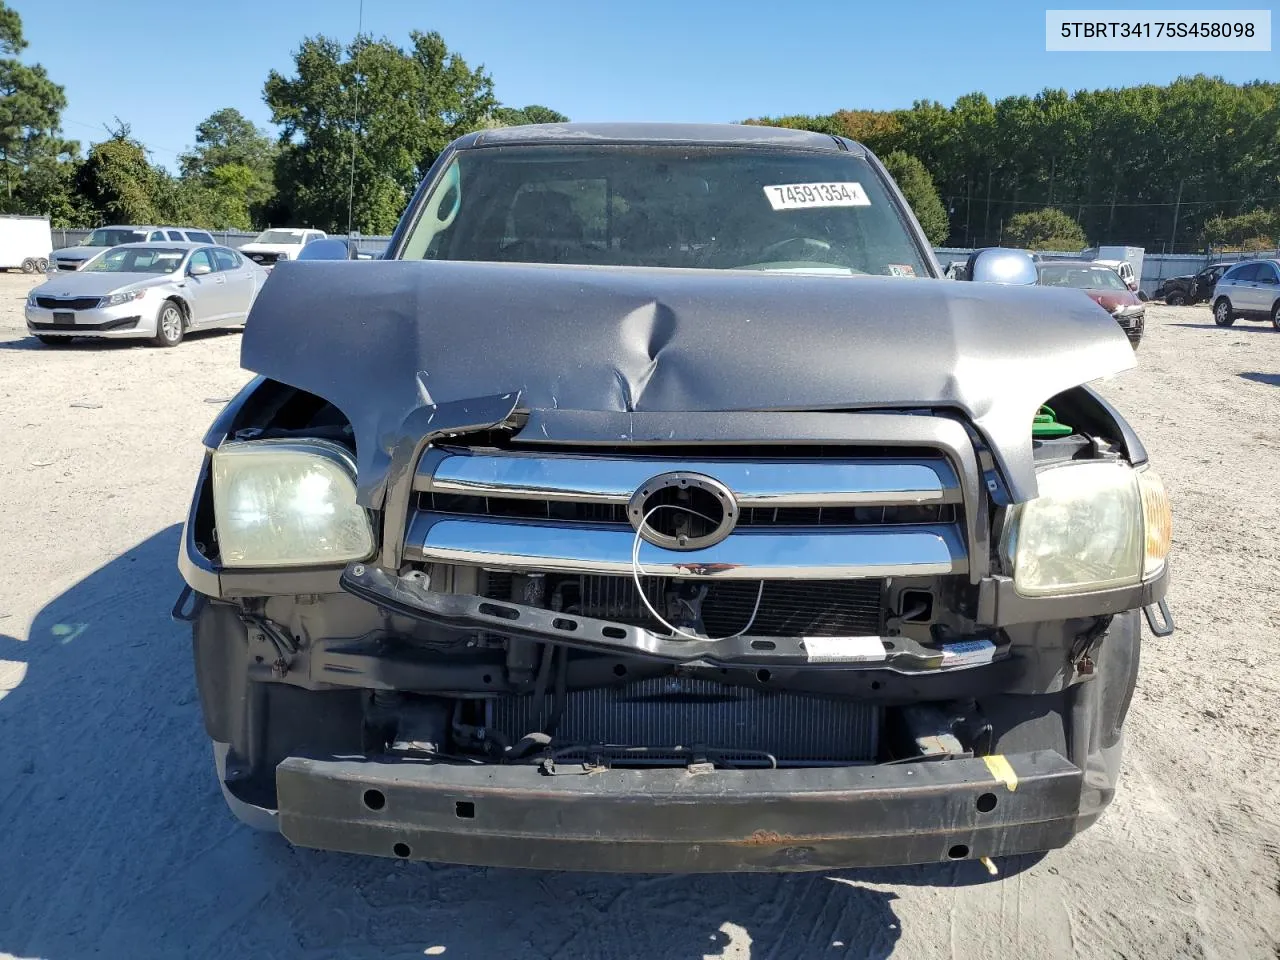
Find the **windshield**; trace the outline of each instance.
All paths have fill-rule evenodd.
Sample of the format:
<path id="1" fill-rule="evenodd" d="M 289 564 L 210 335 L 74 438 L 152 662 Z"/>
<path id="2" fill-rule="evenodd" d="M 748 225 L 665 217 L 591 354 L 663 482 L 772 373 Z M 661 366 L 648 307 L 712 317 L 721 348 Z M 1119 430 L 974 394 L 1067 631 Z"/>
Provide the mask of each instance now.
<path id="1" fill-rule="evenodd" d="M 273 244 L 301 244 L 303 233 L 289 230 L 280 230 L 266 230 L 255 239 L 254 243 Z"/>
<path id="2" fill-rule="evenodd" d="M 109 228 L 95 230 L 81 242 L 81 245 L 92 246 L 110 247 L 122 244 L 145 241 L 147 237 L 147 232 L 127 229 Z"/>
<path id="3" fill-rule="evenodd" d="M 1065 287 L 1090 290 L 1112 290 L 1121 291 L 1129 289 L 1113 269 L 1100 266 L 1063 264 L 1061 265 L 1041 265 L 1040 270 L 1040 284 L 1048 286 Z"/>
<path id="4" fill-rule="evenodd" d="M 925 277 L 932 275 L 902 216 L 869 162 L 848 154 L 710 147 L 533 146 L 461 150 L 423 204 L 403 250 L 402 258 L 600 265 L 772 270 Z"/>
<path id="5" fill-rule="evenodd" d="M 84 268 L 84 272 L 170 274 L 177 270 L 187 252 L 182 248 L 148 247 L 131 247 L 109 250 L 90 261 Z"/>

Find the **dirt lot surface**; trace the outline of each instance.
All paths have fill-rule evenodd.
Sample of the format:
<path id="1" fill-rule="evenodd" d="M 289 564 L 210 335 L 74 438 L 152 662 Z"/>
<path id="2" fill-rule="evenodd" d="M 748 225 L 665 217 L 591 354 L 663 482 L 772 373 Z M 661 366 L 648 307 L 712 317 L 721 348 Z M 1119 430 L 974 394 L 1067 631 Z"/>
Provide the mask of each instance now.
<path id="1" fill-rule="evenodd" d="M 772 958 L 801 957 L 1280 957 L 1280 787 L 1275 776 L 1280 696 L 1280 334 L 1262 323 L 1215 329 L 1207 307 L 1151 308 L 1138 368 L 1103 386 L 1145 439 L 1175 503 L 1174 637 L 1147 640 L 1118 799 L 1099 824 L 1059 852 L 1005 863 L 993 881 L 976 864 L 828 874 L 694 878 L 590 876 L 426 866 L 297 850 L 235 824 L 223 806 L 197 711 L 187 632 L 167 617 L 181 584 L 174 565 L 179 528 L 200 458 L 200 436 L 223 402 L 247 379 L 238 368 L 239 333 L 196 336 L 172 351 L 124 344 L 47 349 L 26 336 L 20 313 L 30 278 L 0 278 L 0 936 L 0 955 L 55 958 L 122 957 Z"/>

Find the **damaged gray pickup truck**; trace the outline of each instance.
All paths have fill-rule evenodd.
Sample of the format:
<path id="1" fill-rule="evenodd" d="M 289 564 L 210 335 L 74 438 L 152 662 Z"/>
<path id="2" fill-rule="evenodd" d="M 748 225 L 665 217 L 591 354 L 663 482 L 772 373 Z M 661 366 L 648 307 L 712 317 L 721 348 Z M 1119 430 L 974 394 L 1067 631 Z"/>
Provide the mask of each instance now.
<path id="1" fill-rule="evenodd" d="M 302 846 L 393 857 L 536 868 L 661 872 L 811 869 L 975 859 L 1057 848 L 1095 820 L 1114 795 L 1144 616 L 1156 635 L 1173 629 L 1164 602 L 1172 523 L 1163 487 L 1133 429 L 1086 383 L 1135 364 L 1126 336 L 1082 292 L 1034 287 L 1034 264 L 1021 252 L 983 251 L 964 282 L 945 280 L 914 217 L 878 160 L 854 142 L 815 133 L 735 126 L 567 125 L 489 130 L 457 140 L 436 161 L 381 260 L 281 263 L 256 302 L 243 338 L 242 366 L 257 374 L 214 422 L 179 553 L 187 588 L 174 614 L 193 623 L 196 682 L 224 796 L 238 816 Z"/>

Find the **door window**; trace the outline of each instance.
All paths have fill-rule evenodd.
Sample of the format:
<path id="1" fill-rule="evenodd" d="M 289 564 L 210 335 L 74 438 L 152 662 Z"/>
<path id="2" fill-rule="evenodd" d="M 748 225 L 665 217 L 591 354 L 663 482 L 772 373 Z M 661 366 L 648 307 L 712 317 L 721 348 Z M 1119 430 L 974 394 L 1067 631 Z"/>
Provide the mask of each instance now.
<path id="1" fill-rule="evenodd" d="M 1277 275 L 1277 270 L 1275 264 L 1269 262 L 1265 262 L 1257 265 L 1256 282 L 1272 285 L 1280 284 L 1280 276 Z"/>
<path id="2" fill-rule="evenodd" d="M 198 265 L 202 264 L 208 267 L 210 271 L 214 270 L 214 264 L 209 254 L 208 250 L 202 249 L 195 252 L 192 256 L 190 262 L 190 267 L 194 268 Z"/>
<path id="3" fill-rule="evenodd" d="M 238 269 L 240 266 L 240 259 L 238 255 L 229 249 L 221 248 L 213 248 L 212 252 L 216 263 L 216 269 L 220 271 L 229 271 Z"/>
<path id="4" fill-rule="evenodd" d="M 149 235 L 149 241 L 154 242 L 162 242 L 166 239 L 164 231 L 156 230 Z"/>
<path id="5" fill-rule="evenodd" d="M 1258 271 L 1259 265 L 1254 263 L 1250 263 L 1231 269 L 1223 279 L 1232 282 L 1251 282 L 1256 278 Z"/>
<path id="6" fill-rule="evenodd" d="M 185 241 L 186 237 L 179 230 L 169 230 L 167 233 L 168 239 L 172 241 Z"/>

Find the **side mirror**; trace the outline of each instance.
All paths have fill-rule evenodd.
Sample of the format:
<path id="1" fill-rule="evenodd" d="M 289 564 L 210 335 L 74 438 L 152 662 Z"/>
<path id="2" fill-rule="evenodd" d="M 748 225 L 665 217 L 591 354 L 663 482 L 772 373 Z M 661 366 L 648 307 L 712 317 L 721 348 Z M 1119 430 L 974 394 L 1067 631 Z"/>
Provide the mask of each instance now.
<path id="1" fill-rule="evenodd" d="M 355 248 L 343 238 L 331 238 L 316 239 L 305 245 L 299 253 L 296 259 L 300 261 L 307 260 L 347 260 L 356 258 Z"/>
<path id="2" fill-rule="evenodd" d="M 212 271 L 211 267 L 208 264 L 200 263 L 190 265 L 188 272 L 191 276 L 203 276 L 211 273 Z"/>
<path id="3" fill-rule="evenodd" d="M 969 281 L 1023 285 L 1035 285 L 1038 280 L 1038 273 L 1034 256 L 1027 250 L 1000 248 L 985 248 L 970 255 L 965 272 Z"/>

